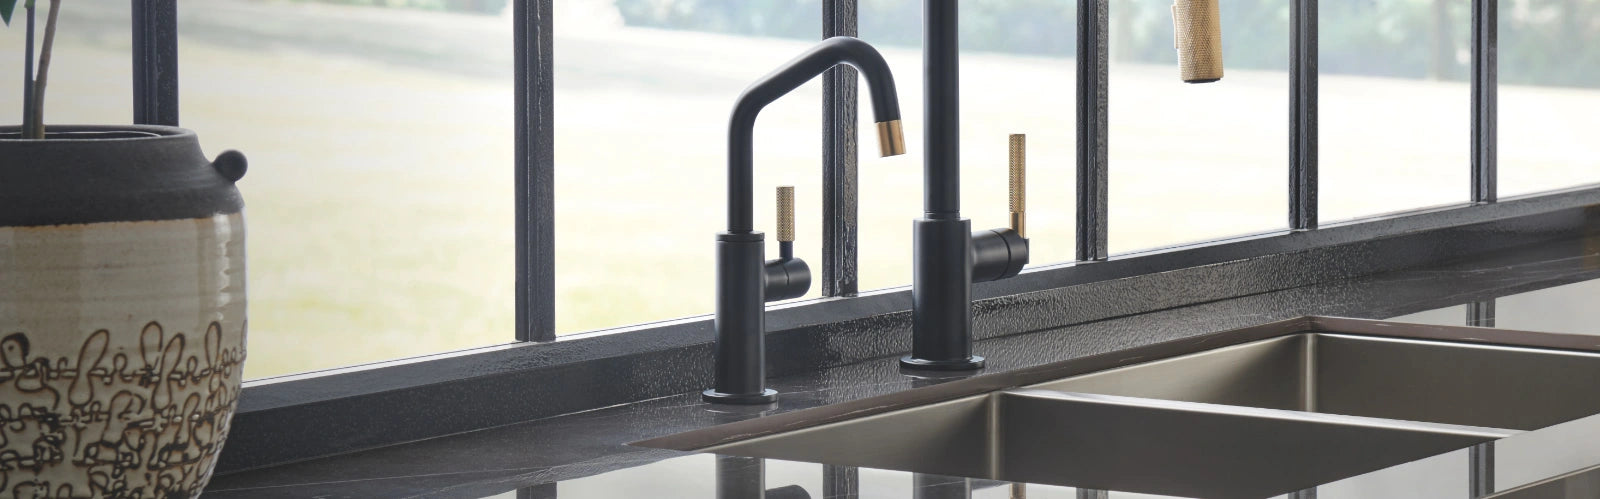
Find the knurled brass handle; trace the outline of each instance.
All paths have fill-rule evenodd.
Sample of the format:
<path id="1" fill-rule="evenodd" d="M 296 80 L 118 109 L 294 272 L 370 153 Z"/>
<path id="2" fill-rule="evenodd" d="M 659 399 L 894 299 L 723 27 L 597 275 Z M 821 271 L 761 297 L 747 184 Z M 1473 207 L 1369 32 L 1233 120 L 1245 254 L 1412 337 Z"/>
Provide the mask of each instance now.
<path id="1" fill-rule="evenodd" d="M 1009 192 L 1011 229 L 1017 232 L 1019 236 L 1026 238 L 1026 181 L 1025 134 L 1010 134 L 1009 139 Z"/>
<path id="2" fill-rule="evenodd" d="M 795 241 L 794 222 L 794 186 L 779 186 L 776 193 L 777 215 L 777 241 L 782 242 L 791 242 Z"/>

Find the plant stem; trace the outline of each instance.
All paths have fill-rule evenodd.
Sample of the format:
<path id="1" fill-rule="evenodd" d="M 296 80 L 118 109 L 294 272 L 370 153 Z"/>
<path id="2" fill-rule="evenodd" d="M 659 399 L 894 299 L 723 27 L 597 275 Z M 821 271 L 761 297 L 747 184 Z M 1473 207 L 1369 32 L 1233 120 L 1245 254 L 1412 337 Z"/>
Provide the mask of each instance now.
<path id="1" fill-rule="evenodd" d="M 32 109 L 33 102 L 34 44 L 35 21 L 34 10 L 31 5 L 25 5 L 26 27 L 25 58 L 24 84 L 23 89 L 24 94 L 22 124 L 22 138 L 28 138 L 33 136 L 32 129 L 32 120 L 34 116 Z"/>
<path id="2" fill-rule="evenodd" d="M 32 130 L 35 139 L 43 139 L 45 135 L 45 127 L 43 117 L 43 112 L 47 80 L 53 45 L 60 8 L 61 0 L 52 0 L 47 18 L 43 43 L 40 49 L 40 55 L 38 72 L 34 84 L 34 102 L 32 108 L 34 126 Z"/>

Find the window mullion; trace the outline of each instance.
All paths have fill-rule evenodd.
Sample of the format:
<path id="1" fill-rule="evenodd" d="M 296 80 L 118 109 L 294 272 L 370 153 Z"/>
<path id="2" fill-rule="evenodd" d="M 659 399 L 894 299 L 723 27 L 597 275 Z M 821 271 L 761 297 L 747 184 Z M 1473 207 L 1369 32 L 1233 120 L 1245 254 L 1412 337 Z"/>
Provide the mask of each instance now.
<path id="1" fill-rule="evenodd" d="M 555 337 L 553 162 L 553 94 L 552 51 L 553 13 L 551 0 L 514 0 L 515 112 L 515 221 L 516 243 L 516 340 L 521 341 L 553 341 Z"/>
<path id="2" fill-rule="evenodd" d="M 1290 103 L 1289 197 L 1290 203 L 1290 228 L 1294 230 L 1316 229 L 1318 224 L 1318 0 L 1291 0 Z"/>
<path id="3" fill-rule="evenodd" d="M 821 289 L 822 296 L 855 296 L 858 292 L 858 193 L 859 189 L 857 144 L 858 80 L 856 69 L 848 66 L 836 66 L 826 72 L 823 78 L 823 156 L 822 207 L 823 211 Z M 837 36 L 858 36 L 858 0 L 825 0 L 822 4 L 822 38 Z"/>
<path id="4" fill-rule="evenodd" d="M 1472 0 L 1471 22 L 1472 26 L 1471 127 L 1472 131 L 1471 148 L 1471 202 L 1497 202 L 1497 6 L 1498 0 Z"/>
<path id="5" fill-rule="evenodd" d="M 1082 261 L 1105 260 L 1108 255 L 1108 99 L 1108 0 L 1079 0 L 1077 12 L 1076 99 L 1076 181 L 1077 187 L 1076 230 L 1077 260 Z"/>
<path id="6" fill-rule="evenodd" d="M 178 61 L 176 0 L 132 0 L 133 106 L 135 124 L 179 126 L 178 89 Z"/>

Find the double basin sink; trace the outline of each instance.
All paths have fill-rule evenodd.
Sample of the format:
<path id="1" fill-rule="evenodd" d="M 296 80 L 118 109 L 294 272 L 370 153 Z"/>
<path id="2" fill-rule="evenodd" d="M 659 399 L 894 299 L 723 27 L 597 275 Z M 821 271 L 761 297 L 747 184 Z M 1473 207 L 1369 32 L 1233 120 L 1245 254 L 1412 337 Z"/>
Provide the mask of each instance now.
<path id="1" fill-rule="evenodd" d="M 1453 328 L 1431 337 L 1348 334 L 1321 327 L 1307 327 L 1215 348 L 1194 340 L 1173 356 L 1112 362 L 1123 365 L 1056 379 L 854 417 L 821 418 L 812 427 L 790 416 L 764 431 L 741 428 L 739 433 L 761 437 L 726 440 L 694 449 L 706 452 L 978 478 L 1191 497 L 1264 497 L 1278 495 L 1600 413 L 1600 354 L 1560 347 L 1575 340 L 1564 335 Z M 1506 338 L 1533 340 L 1533 348 L 1462 335 L 1488 331 Z M 1363 330 L 1377 322 L 1324 318 Z M 743 423 L 760 426 L 764 418 Z"/>

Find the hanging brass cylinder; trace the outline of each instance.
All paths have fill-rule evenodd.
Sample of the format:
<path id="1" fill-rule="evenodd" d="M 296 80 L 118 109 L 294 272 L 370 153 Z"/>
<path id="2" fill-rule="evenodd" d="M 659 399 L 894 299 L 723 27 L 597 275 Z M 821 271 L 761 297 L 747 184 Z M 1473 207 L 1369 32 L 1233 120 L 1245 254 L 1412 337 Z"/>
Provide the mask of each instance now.
<path id="1" fill-rule="evenodd" d="M 1175 48 L 1177 52 L 1181 79 L 1188 83 L 1206 83 L 1221 80 L 1224 70 L 1219 5 L 1219 0 L 1176 0 L 1172 6 Z"/>

